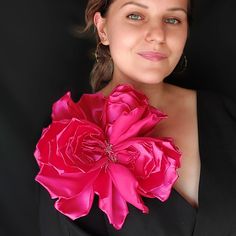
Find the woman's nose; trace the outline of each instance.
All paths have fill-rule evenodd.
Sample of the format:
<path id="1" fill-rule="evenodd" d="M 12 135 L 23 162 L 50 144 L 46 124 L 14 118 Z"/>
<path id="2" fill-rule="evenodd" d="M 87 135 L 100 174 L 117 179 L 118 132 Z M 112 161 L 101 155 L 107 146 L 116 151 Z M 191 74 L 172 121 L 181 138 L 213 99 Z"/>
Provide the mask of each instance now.
<path id="1" fill-rule="evenodd" d="M 166 37 L 166 35 L 163 23 L 159 23 L 157 24 L 153 24 L 149 26 L 151 27 L 149 27 L 146 35 L 146 39 L 148 42 L 152 42 L 153 41 L 157 43 L 165 43 Z"/>

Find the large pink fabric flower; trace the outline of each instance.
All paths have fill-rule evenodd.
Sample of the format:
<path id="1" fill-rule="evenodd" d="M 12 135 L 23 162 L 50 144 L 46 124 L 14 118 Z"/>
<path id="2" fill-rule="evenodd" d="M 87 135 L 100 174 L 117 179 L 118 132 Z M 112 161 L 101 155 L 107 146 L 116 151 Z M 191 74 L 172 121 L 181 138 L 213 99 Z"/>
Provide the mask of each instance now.
<path id="1" fill-rule="evenodd" d="M 145 213 L 149 211 L 142 201 L 142 197 L 158 198 L 162 201 L 166 200 L 177 177 L 176 169 L 180 166 L 180 153 L 170 138 L 157 138 L 149 136 L 151 132 L 158 122 L 167 116 L 148 104 L 146 96 L 138 92 L 128 85 L 118 85 L 108 97 L 104 97 L 101 93 L 83 95 L 78 103 L 74 103 L 68 93 L 53 105 L 52 116 L 52 123 L 44 130 L 35 150 L 35 156 L 40 168 L 36 180 L 47 189 L 52 198 L 57 198 L 55 205 L 56 209 L 74 220 L 88 214 L 92 205 L 95 194 L 99 196 L 99 208 L 106 213 L 111 224 L 117 229 L 121 228 L 128 213 L 127 202 L 138 208 Z"/>

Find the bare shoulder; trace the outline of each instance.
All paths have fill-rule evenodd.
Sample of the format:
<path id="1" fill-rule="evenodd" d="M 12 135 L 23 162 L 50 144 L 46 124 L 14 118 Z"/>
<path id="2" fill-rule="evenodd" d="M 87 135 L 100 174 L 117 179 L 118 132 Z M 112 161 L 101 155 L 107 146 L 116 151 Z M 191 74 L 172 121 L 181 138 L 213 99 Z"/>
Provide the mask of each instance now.
<path id="1" fill-rule="evenodd" d="M 168 93 L 172 95 L 174 99 L 180 100 L 185 102 L 185 104 L 195 102 L 196 98 L 196 90 L 195 90 L 184 88 L 177 86 L 169 84 L 166 84 L 166 88 L 168 92 Z"/>
<path id="2" fill-rule="evenodd" d="M 181 114 L 185 115 L 189 114 L 196 115 L 196 91 L 191 89 L 188 89 L 169 84 L 166 84 L 166 101 L 167 101 L 165 109 L 166 109 L 166 112 L 170 114 L 184 112 Z"/>

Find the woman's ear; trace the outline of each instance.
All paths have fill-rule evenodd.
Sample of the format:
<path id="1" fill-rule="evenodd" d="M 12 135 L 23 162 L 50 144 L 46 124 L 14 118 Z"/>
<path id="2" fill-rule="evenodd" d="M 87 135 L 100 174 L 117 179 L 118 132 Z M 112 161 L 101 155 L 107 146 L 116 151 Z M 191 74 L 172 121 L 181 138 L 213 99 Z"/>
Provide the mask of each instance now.
<path id="1" fill-rule="evenodd" d="M 106 19 L 102 17 L 100 12 L 96 12 L 94 16 L 94 24 L 97 30 L 100 40 L 103 45 L 109 45 L 109 41 L 107 36 L 106 25 Z"/>

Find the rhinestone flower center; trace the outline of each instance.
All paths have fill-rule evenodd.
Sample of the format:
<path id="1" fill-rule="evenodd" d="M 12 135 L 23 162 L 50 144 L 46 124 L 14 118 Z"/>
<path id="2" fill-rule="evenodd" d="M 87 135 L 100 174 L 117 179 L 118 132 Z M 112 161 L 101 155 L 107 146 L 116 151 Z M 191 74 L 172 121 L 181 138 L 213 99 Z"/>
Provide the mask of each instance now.
<path id="1" fill-rule="evenodd" d="M 107 142 L 106 141 L 106 145 L 105 152 L 109 161 L 114 162 L 114 163 L 117 162 L 117 158 L 116 155 L 113 150 L 113 145 Z"/>

